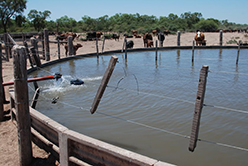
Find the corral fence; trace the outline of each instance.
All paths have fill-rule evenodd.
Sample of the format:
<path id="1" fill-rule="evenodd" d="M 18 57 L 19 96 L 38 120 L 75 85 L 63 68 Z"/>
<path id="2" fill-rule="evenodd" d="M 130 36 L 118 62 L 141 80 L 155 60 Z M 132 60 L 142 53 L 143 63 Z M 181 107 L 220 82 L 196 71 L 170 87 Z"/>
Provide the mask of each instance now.
<path id="1" fill-rule="evenodd" d="M 14 90 L 13 88 L 9 90 L 10 95 L 11 115 L 12 120 L 17 123 L 18 132 L 19 154 L 19 158 L 21 165 L 29 165 L 32 160 L 32 151 L 31 140 L 37 145 L 48 152 L 50 152 L 59 161 L 61 166 L 72 165 L 79 165 L 83 166 L 96 165 L 101 165 L 140 166 L 169 166 L 170 164 L 135 153 L 109 144 L 89 137 L 71 130 L 42 114 L 29 106 L 27 82 L 26 57 L 25 47 L 21 46 L 17 46 L 15 52 L 13 61 L 14 67 Z"/>
<path id="2" fill-rule="evenodd" d="M 45 66 L 40 63 L 37 40 L 31 36 L 30 39 L 31 45 L 30 49 L 24 41 L 23 46 L 20 46 L 16 43 L 19 41 L 14 40 L 10 34 L 6 34 L 6 37 L 13 46 L 14 50 L 13 58 L 14 78 L 14 89 L 10 90 L 11 112 L 12 120 L 17 122 L 19 148 L 20 153 L 19 158 L 22 165 L 29 165 L 32 158 L 31 140 L 39 146 L 52 154 L 59 160 L 61 165 L 121 165 L 153 165 L 157 166 L 162 165 L 171 165 L 166 163 L 144 156 L 135 153 L 94 139 L 70 130 L 35 110 L 29 106 L 28 98 L 27 77 L 27 56 L 33 71 L 39 68 Z M 48 31 L 44 30 L 44 48 L 44 55 L 45 60 L 50 61 L 50 55 L 49 44 Z M 195 48 L 230 48 L 225 46 L 209 46 L 199 47 L 192 45 L 194 46 L 182 46 L 168 47 L 168 49 L 192 49 L 192 63 L 193 61 L 193 51 Z M 193 125 L 196 132 L 192 132 L 191 149 L 193 151 L 197 139 L 198 123 Z M 131 50 L 133 51 L 156 50 L 156 58 L 157 56 L 157 51 L 165 48 L 155 48 L 135 49 Z M 3 110 L 0 110 L 0 121 L 2 120 L 3 114 Z M 0 95 L 3 95 L 3 87 L 0 87 Z M 201 112 L 201 103 L 196 111 Z M 58 58 L 59 61 L 67 60 L 72 57 L 62 59 Z M 3 98 L 1 98 L 0 102 L 1 108 L 3 105 Z M 6 59 L 12 56 L 7 55 L 8 50 L 5 55 Z M 231 48 L 243 48 L 239 46 L 232 46 Z M 194 117 L 196 122 L 199 121 L 199 117 Z M 2 73 L 1 73 L 0 82 L 2 86 Z M 72 43 L 70 37 L 67 44 Z M 239 49 L 236 57 L 238 63 L 238 57 Z M 0 56 L 3 57 L 1 50 L 0 52 Z M 86 56 L 95 55 L 97 54 L 89 54 Z M 125 53 L 127 52 L 127 48 L 125 48 Z M 118 50 L 114 52 L 122 52 Z M 124 59 L 128 59 L 126 55 Z M 57 41 L 58 45 L 60 41 Z"/>

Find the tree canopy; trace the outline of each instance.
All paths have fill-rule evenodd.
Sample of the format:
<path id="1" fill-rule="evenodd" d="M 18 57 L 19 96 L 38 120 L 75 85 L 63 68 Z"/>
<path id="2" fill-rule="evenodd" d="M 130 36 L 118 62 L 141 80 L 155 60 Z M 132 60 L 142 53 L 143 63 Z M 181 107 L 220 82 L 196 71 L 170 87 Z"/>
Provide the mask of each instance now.
<path id="1" fill-rule="evenodd" d="M 0 12 L 1 24 L 4 30 L 4 32 L 7 32 L 7 25 L 12 17 L 14 17 L 19 14 L 23 14 L 21 13 L 26 9 L 26 5 L 27 1 L 25 0 L 1 0 L 0 3 Z"/>
<path id="2" fill-rule="evenodd" d="M 31 10 L 28 15 L 28 17 L 31 21 L 31 22 L 33 25 L 35 29 L 35 30 L 40 31 L 40 30 L 45 28 L 46 24 L 45 20 L 50 16 L 51 12 L 47 10 L 46 10 L 43 12 L 35 10 Z"/>
<path id="3" fill-rule="evenodd" d="M 162 16 L 158 17 L 154 16 L 136 14 L 118 13 L 112 16 L 104 15 L 98 18 L 91 18 L 90 16 L 84 15 L 81 18 L 81 20 L 77 21 L 73 18 L 70 18 L 66 15 L 59 18 L 54 21 L 53 20 L 47 21 L 51 13 L 50 11 L 46 10 L 44 11 L 30 10 L 28 17 L 22 15 L 23 11 L 26 7 L 26 0 L 7 0 L 3 1 L 0 1 L 1 15 L 0 14 L 2 23 L 0 26 L 0 33 L 8 31 L 11 32 L 20 32 L 39 31 L 45 28 L 49 29 L 51 31 L 57 31 L 57 29 L 62 32 L 69 31 L 77 32 L 100 31 L 104 32 L 131 33 L 131 30 L 136 30 L 140 33 L 150 32 L 155 29 L 160 31 L 167 30 L 173 33 L 178 31 L 187 32 L 193 32 L 199 30 L 207 32 L 214 31 L 221 29 L 248 29 L 248 24 L 237 24 L 228 22 L 228 20 L 219 20 L 212 18 L 204 19 L 202 14 L 197 12 L 192 13 L 190 12 L 185 12 L 178 16 L 178 15 L 171 13 L 167 16 Z"/>

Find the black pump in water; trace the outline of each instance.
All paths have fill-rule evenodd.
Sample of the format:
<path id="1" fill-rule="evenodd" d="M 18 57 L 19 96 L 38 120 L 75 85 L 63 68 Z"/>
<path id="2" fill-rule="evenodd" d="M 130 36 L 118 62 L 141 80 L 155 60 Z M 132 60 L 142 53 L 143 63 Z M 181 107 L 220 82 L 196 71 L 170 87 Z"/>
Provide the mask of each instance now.
<path id="1" fill-rule="evenodd" d="M 80 85 L 85 84 L 83 83 L 85 82 L 80 79 L 74 79 L 76 80 L 71 80 L 70 83 L 74 85 Z"/>

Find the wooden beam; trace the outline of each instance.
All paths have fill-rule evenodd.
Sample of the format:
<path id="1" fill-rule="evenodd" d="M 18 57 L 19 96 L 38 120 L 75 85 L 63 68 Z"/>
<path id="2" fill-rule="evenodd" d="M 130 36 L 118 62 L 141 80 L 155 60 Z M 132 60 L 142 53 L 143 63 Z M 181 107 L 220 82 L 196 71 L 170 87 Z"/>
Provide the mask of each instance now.
<path id="1" fill-rule="evenodd" d="M 91 107 L 90 112 L 93 114 L 96 110 L 99 104 L 105 90 L 109 80 L 115 67 L 116 63 L 118 59 L 118 57 L 114 56 L 112 56 L 109 62 L 108 68 L 106 70 L 100 85 L 94 100 Z"/>
<path id="2" fill-rule="evenodd" d="M 189 149 L 192 153 L 193 152 L 196 146 L 198 138 L 199 129 L 200 125 L 200 121 L 201 115 L 204 99 L 206 87 L 207 78 L 208 70 L 209 67 L 205 65 L 204 65 L 201 70 L 200 72 L 200 76 L 198 85 L 198 89 L 195 103 L 195 107 L 193 119 L 192 126 L 191 134 L 190 138 Z"/>

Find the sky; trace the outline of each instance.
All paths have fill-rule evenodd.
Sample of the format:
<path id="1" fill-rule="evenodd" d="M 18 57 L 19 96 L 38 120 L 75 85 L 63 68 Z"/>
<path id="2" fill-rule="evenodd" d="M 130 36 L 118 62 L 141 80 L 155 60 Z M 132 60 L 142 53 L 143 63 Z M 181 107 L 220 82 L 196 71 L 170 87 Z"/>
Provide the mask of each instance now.
<path id="1" fill-rule="evenodd" d="M 212 18 L 220 20 L 228 20 L 228 22 L 233 22 L 239 24 L 248 24 L 248 0 L 183 0 L 27 0 L 27 7 L 24 12 L 24 14 L 26 17 L 30 10 L 34 9 L 42 12 L 48 9 L 51 13 L 50 17 L 46 20 L 55 20 L 64 16 L 75 19 L 77 21 L 81 20 L 82 17 L 86 15 L 92 18 L 98 18 L 102 16 L 107 15 L 110 17 L 118 13 L 134 14 L 138 13 L 141 15 L 155 16 L 158 18 L 161 16 L 167 16 L 171 13 L 175 14 L 179 16 L 186 12 L 192 12 L 190 13 L 198 12 L 202 14 L 203 18 Z"/>

